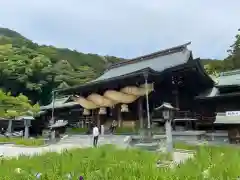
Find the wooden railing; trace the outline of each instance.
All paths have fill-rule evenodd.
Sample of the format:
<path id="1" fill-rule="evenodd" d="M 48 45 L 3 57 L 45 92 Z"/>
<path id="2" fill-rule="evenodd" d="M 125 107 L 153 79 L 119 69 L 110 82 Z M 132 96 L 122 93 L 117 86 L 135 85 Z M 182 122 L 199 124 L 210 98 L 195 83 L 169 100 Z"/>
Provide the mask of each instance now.
<path id="1" fill-rule="evenodd" d="M 175 118 L 182 119 L 186 118 L 187 120 L 187 118 L 196 119 L 198 121 L 213 122 L 215 120 L 215 116 L 209 116 L 201 115 L 201 114 L 188 111 L 179 111 L 175 114 Z"/>

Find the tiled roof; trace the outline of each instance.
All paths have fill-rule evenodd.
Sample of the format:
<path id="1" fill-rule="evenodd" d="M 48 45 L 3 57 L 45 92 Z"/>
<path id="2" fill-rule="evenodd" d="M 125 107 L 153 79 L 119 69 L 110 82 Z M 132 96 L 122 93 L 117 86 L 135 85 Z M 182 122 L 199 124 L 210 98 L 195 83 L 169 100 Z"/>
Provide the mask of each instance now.
<path id="1" fill-rule="evenodd" d="M 62 98 L 56 98 L 54 104 L 54 108 L 70 107 L 76 105 L 78 105 L 78 103 L 74 102 L 66 102 L 69 100 L 70 96 Z M 51 102 L 51 103 L 45 106 L 41 106 L 40 109 L 43 110 L 52 109 L 53 105 L 53 102 Z"/>
<path id="2" fill-rule="evenodd" d="M 231 96 L 237 93 L 234 92 L 230 93 L 220 93 L 221 89 L 221 88 L 235 86 L 240 86 L 240 70 L 235 70 L 233 71 L 222 72 L 219 77 L 211 77 L 216 83 L 215 87 L 209 89 L 196 97 L 197 98 L 208 98 L 224 96 Z"/>
<path id="3" fill-rule="evenodd" d="M 179 46 L 168 49 L 137 58 L 128 61 L 124 61 L 120 63 L 118 63 L 112 66 L 101 76 L 92 82 L 97 81 L 99 81 L 109 79 L 114 77 L 118 77 L 123 75 L 130 74 L 137 71 L 142 70 L 140 69 L 150 68 L 155 71 L 160 72 L 161 72 L 166 69 L 177 66 L 183 64 L 187 62 L 191 56 L 191 51 L 188 50 L 186 46 L 189 44 L 186 44 Z"/>
<path id="4" fill-rule="evenodd" d="M 225 86 L 240 85 L 240 70 L 236 70 L 234 71 L 230 71 L 221 73 L 217 80 L 217 86 Z"/>
<path id="5" fill-rule="evenodd" d="M 201 98 L 199 99 L 204 98 L 208 98 L 215 97 L 219 95 L 219 91 L 218 88 L 214 87 L 209 89 L 208 89 L 204 92 L 197 96 L 195 97 L 197 98 Z"/>
<path id="6" fill-rule="evenodd" d="M 14 119 L 16 120 L 34 120 L 34 117 L 32 116 L 20 116 L 16 118 Z"/>

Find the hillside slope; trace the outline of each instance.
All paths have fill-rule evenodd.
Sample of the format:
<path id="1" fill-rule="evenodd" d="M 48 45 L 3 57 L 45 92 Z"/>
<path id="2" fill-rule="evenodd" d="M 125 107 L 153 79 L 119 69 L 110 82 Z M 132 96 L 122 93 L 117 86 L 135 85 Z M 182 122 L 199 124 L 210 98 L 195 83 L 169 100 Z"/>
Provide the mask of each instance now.
<path id="1" fill-rule="evenodd" d="M 108 65 L 119 61 L 122 59 L 111 56 L 101 56 L 94 54 L 86 54 L 71 50 L 58 48 L 51 46 L 39 45 L 26 38 L 17 32 L 4 28 L 0 28 L 0 87 L 6 91 L 11 91 L 15 96 L 21 92 L 22 92 L 35 102 L 40 99 L 42 104 L 46 104 L 49 100 L 53 88 L 60 88 L 74 85 L 84 83 L 93 79 L 100 75 Z"/>

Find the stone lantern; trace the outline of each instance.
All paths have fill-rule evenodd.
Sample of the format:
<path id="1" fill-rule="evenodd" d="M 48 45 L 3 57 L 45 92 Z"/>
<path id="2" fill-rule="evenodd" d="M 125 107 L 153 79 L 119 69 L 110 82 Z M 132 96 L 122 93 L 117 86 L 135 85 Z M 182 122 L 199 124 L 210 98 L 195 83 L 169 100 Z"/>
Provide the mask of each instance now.
<path id="1" fill-rule="evenodd" d="M 174 117 L 174 113 L 177 109 L 175 108 L 169 103 L 164 102 L 162 105 L 154 109 L 157 111 L 162 111 L 163 118 L 165 122 L 166 138 L 167 151 L 170 153 L 174 152 L 173 151 L 173 147 L 172 134 L 172 128 L 171 123 Z"/>

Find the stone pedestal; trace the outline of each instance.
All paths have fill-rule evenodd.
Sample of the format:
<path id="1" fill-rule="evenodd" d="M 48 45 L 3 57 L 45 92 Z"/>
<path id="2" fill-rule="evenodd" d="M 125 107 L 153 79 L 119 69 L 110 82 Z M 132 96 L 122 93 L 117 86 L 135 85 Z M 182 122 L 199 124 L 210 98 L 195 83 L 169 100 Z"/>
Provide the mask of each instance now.
<path id="1" fill-rule="evenodd" d="M 25 138 L 29 138 L 29 127 L 27 126 L 25 126 L 24 137 Z"/>
<path id="2" fill-rule="evenodd" d="M 167 150 L 170 154 L 173 150 L 173 145 L 172 136 L 172 132 L 171 121 L 167 121 L 165 122 L 166 136 L 166 142 Z"/>
<path id="3" fill-rule="evenodd" d="M 8 125 L 7 131 L 8 133 L 12 133 L 12 120 L 9 120 Z"/>
<path id="4" fill-rule="evenodd" d="M 105 129 L 104 131 L 104 125 L 101 125 L 101 135 L 105 135 L 104 134 Z"/>
<path id="5" fill-rule="evenodd" d="M 52 130 L 51 133 L 51 140 L 55 140 L 55 132 L 56 134 L 55 130 Z"/>
<path id="6" fill-rule="evenodd" d="M 144 142 L 152 142 L 152 133 L 151 129 L 143 129 L 141 130 L 140 131 L 140 135 L 143 143 Z"/>
<path id="7" fill-rule="evenodd" d="M 24 120 L 25 131 L 24 132 L 24 138 L 29 138 L 29 126 L 31 125 L 31 121 L 29 120 Z"/>

